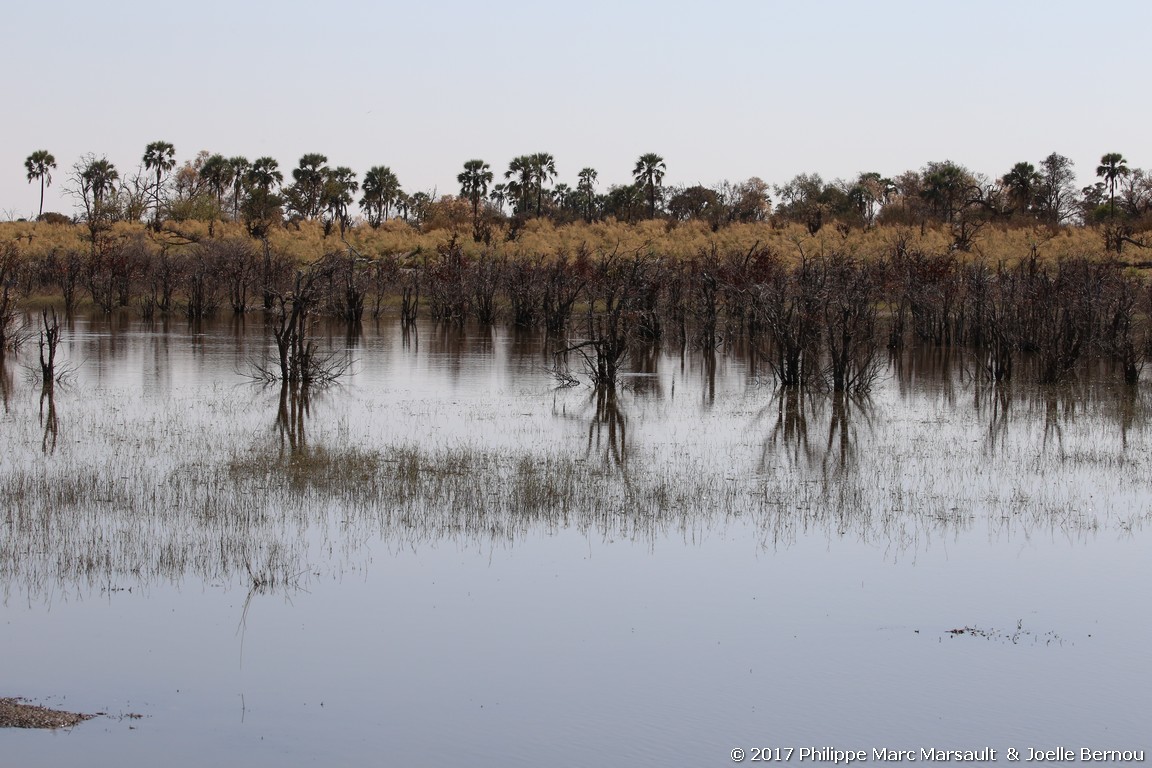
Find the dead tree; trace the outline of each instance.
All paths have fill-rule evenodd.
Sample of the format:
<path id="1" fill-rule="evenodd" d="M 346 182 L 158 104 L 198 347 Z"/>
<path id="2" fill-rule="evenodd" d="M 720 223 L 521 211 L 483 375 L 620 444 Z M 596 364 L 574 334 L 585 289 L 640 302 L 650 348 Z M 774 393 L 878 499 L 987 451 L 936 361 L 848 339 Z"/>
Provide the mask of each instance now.
<path id="1" fill-rule="evenodd" d="M 298 271 L 295 277 L 293 290 L 273 295 L 273 309 L 269 316 L 269 325 L 275 341 L 278 357 L 276 366 L 257 366 L 262 378 L 294 386 L 306 386 L 333 382 L 348 366 L 318 354 L 316 345 L 310 336 L 313 312 L 319 300 L 319 287 L 328 276 L 329 265 L 319 262 L 306 269 Z"/>
<path id="2" fill-rule="evenodd" d="M 828 355 L 827 378 L 834 392 L 864 393 L 870 389 L 877 375 L 876 353 L 878 348 L 877 331 L 877 303 L 878 295 L 873 270 L 856 259 L 842 254 L 834 254 L 820 261 L 819 267 L 824 271 L 823 314 L 823 336 Z"/>
<path id="3" fill-rule="evenodd" d="M 615 251 L 600 258 L 589 284 L 589 299 L 584 339 L 567 347 L 563 352 L 579 352 L 585 361 L 586 370 L 595 388 L 615 389 L 622 362 L 634 337 L 638 332 L 642 303 L 651 290 L 650 283 L 654 262 L 648 257 L 638 254 L 625 258 Z"/>
<path id="4" fill-rule="evenodd" d="M 59 323 L 54 309 L 44 309 L 42 313 L 42 328 L 39 338 L 39 354 L 43 385 L 46 388 L 51 388 L 54 383 L 56 374 L 55 361 L 60 335 Z"/>

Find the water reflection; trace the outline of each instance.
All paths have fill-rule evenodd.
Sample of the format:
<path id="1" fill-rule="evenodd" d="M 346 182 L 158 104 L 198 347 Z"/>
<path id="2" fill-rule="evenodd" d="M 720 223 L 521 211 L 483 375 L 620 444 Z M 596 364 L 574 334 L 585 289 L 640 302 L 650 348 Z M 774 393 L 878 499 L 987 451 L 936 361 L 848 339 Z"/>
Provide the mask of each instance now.
<path id="1" fill-rule="evenodd" d="M 899 350 L 890 350 L 889 365 L 902 397 L 909 398 L 923 392 L 926 387 L 931 387 L 949 407 L 953 407 L 957 404 L 958 388 L 967 381 L 980 381 L 983 377 L 976 375 L 966 364 L 964 353 L 952 347 L 929 345 Z"/>
<path id="2" fill-rule="evenodd" d="M 872 429 L 873 404 L 869 397 L 838 392 L 826 393 L 809 391 L 798 388 L 776 390 L 768 404 L 755 417 L 754 422 L 770 422 L 771 426 L 762 445 L 758 469 L 760 473 L 770 472 L 780 466 L 796 470 L 819 469 L 823 477 L 853 469 L 856 463 L 860 424 Z"/>
<path id="3" fill-rule="evenodd" d="M 658 344 L 634 344 L 628 354 L 628 360 L 630 372 L 626 377 L 628 387 L 635 395 L 655 400 L 663 399 L 664 395 L 662 384 L 659 374 L 660 361 L 663 356 L 662 351 Z"/>
<path id="4" fill-rule="evenodd" d="M 776 456 L 782 456 L 789 465 L 811 465 L 815 457 L 808 437 L 808 419 L 815 406 L 808 391 L 798 388 L 779 389 L 773 396 L 771 400 L 757 416 L 757 420 L 771 420 L 772 426 L 763 444 L 758 470 L 762 473 L 772 469 Z"/>
<path id="5" fill-rule="evenodd" d="M 704 350 L 703 355 L 704 383 L 702 394 L 702 401 L 705 408 L 709 409 L 715 404 L 716 392 L 716 371 L 717 365 L 715 349 L 710 347 Z"/>
<path id="6" fill-rule="evenodd" d="M 40 422 L 43 429 L 42 452 L 47 455 L 55 454 L 59 428 L 55 402 L 55 389 L 54 382 L 50 380 L 43 384 L 40 397 Z"/>
<path id="7" fill-rule="evenodd" d="M 871 399 L 864 395 L 852 395 L 842 392 L 836 392 L 831 395 L 831 414 L 828 427 L 823 466 L 826 473 L 830 469 L 845 470 L 855 461 L 858 440 L 857 427 L 862 424 L 871 430 L 873 409 Z"/>
<path id="8" fill-rule="evenodd" d="M 9 361 L 6 356 L 0 354 L 0 402 L 2 402 L 5 413 L 10 412 L 10 393 L 12 386 L 12 374 L 9 365 Z"/>
<path id="9" fill-rule="evenodd" d="M 993 457 L 1006 446 L 1009 434 L 1012 402 L 1012 388 L 1003 382 L 990 382 L 983 379 L 976 379 L 972 389 L 972 403 L 978 418 L 986 422 L 984 444 L 987 457 Z"/>
<path id="10" fill-rule="evenodd" d="M 555 341 L 544 334 L 518 326 L 512 326 L 508 338 L 506 369 L 510 376 L 525 376 L 536 370 L 551 369 L 554 364 Z"/>
<path id="11" fill-rule="evenodd" d="M 594 452 L 603 457 L 604 466 L 614 465 L 619 468 L 624 468 L 627 458 L 627 422 L 618 396 L 613 388 L 600 387 L 595 389 L 591 398 L 595 404 L 594 412 L 589 424 L 585 458 L 589 458 Z"/>
<path id="12" fill-rule="evenodd" d="M 304 452 L 307 447 L 306 421 L 310 415 L 310 388 L 306 386 L 294 385 L 286 382 L 280 385 L 276 425 L 279 437 L 280 457 L 284 458 L 286 453 L 292 455 Z"/>
<path id="13" fill-rule="evenodd" d="M 350 548 L 375 537 L 415 544 L 439 538 L 513 540 L 536 526 L 601 531 L 606 537 L 656 535 L 668 530 L 695 530 L 735 518 L 757 521 L 773 546 L 786 546 L 800 532 L 825 529 L 870 540 L 891 536 L 896 548 L 921 546 L 933 532 L 967 530 L 985 518 L 997 520 L 996 536 L 1051 525 L 1083 537 L 1120 519 L 1130 532 L 1142 524 L 1132 504 L 1147 484 L 1139 463 L 1124 454 L 1147 440 L 1148 390 L 1103 384 L 1089 372 L 1068 386 L 1043 388 L 992 383 L 936 351 L 896 360 L 872 399 L 749 384 L 752 353 L 635 348 L 621 389 L 559 389 L 540 363 L 551 353 L 541 333 L 450 325 L 409 325 L 410 350 L 396 359 L 398 322 L 367 323 L 360 341 L 365 380 L 320 399 L 306 388 L 278 387 L 276 392 L 217 386 L 237 379 L 234 348 L 264 343 L 261 323 L 233 317 L 203 323 L 188 343 L 162 325 L 122 328 L 102 317 L 63 339 L 69 362 L 94 349 L 120 356 L 114 365 L 83 365 L 71 390 L 14 386 L 11 363 L 0 369 L 0 393 L 8 416 L 1 437 L 0 494 L 18 514 L 0 539 L 0 572 L 7 584 L 89 578 L 96 572 L 177 578 L 188 571 L 220 577 L 254 571 L 300 572 L 308 538 L 335 536 L 321 521 L 338 514 Z M 1067 511 L 1089 507 L 1100 511 L 1090 524 Z M 68 439 L 60 442 L 58 407 L 65 409 Z M 466 391 L 443 386 L 463 374 L 469 378 Z M 1076 483 L 1051 484 L 1052 473 L 1076 477 Z M 417 333 L 424 333 L 431 350 L 418 348 Z M 344 328 L 337 328 L 332 343 L 344 344 Z"/>

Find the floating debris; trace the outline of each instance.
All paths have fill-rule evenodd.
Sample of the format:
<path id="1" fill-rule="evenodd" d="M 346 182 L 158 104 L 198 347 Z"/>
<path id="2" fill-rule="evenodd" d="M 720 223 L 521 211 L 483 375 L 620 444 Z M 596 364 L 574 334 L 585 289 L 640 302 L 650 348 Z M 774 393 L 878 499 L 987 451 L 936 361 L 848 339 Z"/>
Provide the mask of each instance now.
<path id="1" fill-rule="evenodd" d="M 1015 631 L 1009 632 L 991 628 L 987 629 L 969 626 L 947 630 L 945 634 L 955 636 L 966 635 L 1016 644 L 1027 638 L 1034 644 L 1042 642 L 1046 645 L 1054 643 L 1062 645 L 1064 640 L 1056 633 L 1052 631 L 1039 634 L 1023 628 L 1022 620 L 1018 620 Z"/>

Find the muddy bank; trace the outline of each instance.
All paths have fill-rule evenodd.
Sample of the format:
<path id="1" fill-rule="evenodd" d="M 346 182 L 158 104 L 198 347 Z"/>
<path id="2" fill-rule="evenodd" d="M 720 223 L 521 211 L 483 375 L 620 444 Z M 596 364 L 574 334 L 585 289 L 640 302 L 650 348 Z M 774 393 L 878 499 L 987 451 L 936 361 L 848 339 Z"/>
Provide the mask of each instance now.
<path id="1" fill-rule="evenodd" d="M 95 716 L 91 714 L 74 713 L 28 704 L 17 698 L 0 698 L 0 728 L 29 728 L 52 729 L 73 726 Z"/>

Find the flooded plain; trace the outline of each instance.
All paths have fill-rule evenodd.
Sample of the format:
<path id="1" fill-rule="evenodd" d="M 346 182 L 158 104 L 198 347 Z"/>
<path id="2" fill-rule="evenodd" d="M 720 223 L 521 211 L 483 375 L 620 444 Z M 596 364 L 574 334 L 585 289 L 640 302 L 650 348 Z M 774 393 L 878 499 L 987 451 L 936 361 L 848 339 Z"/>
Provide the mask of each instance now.
<path id="1" fill-rule="evenodd" d="M 0 383 L 0 630 L 2 695 L 103 715 L 65 732 L 0 731 L 2 763 L 22 766 L 221 765 L 728 765 L 734 748 L 937 749 L 1146 749 L 1152 694 L 1149 530 L 1152 525 L 1152 399 L 1146 382 L 1127 388 L 1113 370 L 1086 367 L 1061 386 L 991 385 L 966 355 L 929 348 L 892 358 L 868 398 L 776 391 L 769 366 L 747 350 L 635 349 L 624 385 L 614 398 L 557 383 L 543 336 L 509 329 L 367 322 L 355 339 L 334 324 L 322 340 L 352 365 L 336 386 L 299 395 L 251 381 L 251 365 L 269 346 L 258 317 L 190 325 L 92 316 L 65 326 L 59 356 L 70 372 L 48 397 L 40 392 L 34 343 L 6 361 Z"/>

